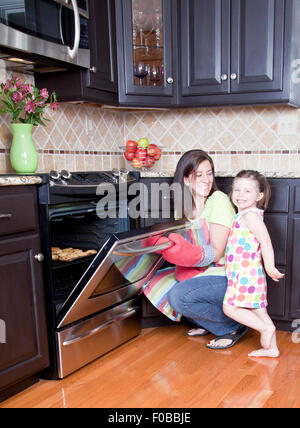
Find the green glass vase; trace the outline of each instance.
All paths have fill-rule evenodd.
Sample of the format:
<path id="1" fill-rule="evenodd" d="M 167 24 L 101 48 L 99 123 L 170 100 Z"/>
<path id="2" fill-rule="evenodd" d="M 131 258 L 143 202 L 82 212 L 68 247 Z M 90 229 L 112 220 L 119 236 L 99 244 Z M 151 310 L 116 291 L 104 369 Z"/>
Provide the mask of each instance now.
<path id="1" fill-rule="evenodd" d="M 10 156 L 11 164 L 15 172 L 20 173 L 33 173 L 37 170 L 38 164 L 38 154 L 32 139 L 32 133 L 33 125 L 29 124 L 17 123 L 19 124 L 12 123 L 10 125 L 13 135 L 12 143 L 10 152 Z"/>

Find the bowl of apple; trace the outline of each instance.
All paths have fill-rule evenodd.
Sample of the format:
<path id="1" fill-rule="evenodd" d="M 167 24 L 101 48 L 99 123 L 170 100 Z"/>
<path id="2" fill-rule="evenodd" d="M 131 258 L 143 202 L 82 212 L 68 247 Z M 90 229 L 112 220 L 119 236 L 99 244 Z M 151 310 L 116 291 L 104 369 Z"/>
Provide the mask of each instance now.
<path id="1" fill-rule="evenodd" d="M 124 156 L 126 160 L 132 168 L 140 170 L 141 169 L 146 170 L 154 166 L 156 162 L 160 161 L 162 150 L 162 146 L 158 146 L 157 144 L 150 144 L 147 138 L 143 137 L 137 141 L 131 140 L 127 140 L 125 148 L 121 148 L 124 150 Z"/>

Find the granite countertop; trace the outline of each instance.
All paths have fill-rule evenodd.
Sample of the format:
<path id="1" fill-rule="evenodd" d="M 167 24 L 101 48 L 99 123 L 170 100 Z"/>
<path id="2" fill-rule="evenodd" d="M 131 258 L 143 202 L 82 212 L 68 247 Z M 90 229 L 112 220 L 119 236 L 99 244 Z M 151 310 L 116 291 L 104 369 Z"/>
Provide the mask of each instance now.
<path id="1" fill-rule="evenodd" d="M 42 177 L 34 175 L 5 175 L 0 175 L 0 186 L 24 185 L 31 185 L 38 184 L 42 183 Z"/>
<path id="2" fill-rule="evenodd" d="M 140 173 L 140 177 L 146 178 L 169 177 L 173 177 L 174 175 L 174 171 L 141 171 Z M 300 178 L 300 171 L 298 172 L 262 172 L 262 174 L 266 176 L 268 178 Z M 216 171 L 216 177 L 235 177 L 239 171 Z"/>

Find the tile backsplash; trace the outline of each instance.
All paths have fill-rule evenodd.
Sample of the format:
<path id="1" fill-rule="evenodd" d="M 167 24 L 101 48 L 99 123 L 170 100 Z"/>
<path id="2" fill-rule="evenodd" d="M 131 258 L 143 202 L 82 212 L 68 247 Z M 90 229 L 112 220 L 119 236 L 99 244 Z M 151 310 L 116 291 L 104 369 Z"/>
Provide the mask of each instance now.
<path id="1" fill-rule="evenodd" d="M 237 171 L 243 168 L 253 168 L 266 172 L 296 172 L 300 176 L 300 110 L 287 106 L 259 106 L 139 111 L 104 109 L 94 105 L 82 104 L 62 103 L 56 112 L 48 111 L 47 117 L 51 120 L 46 127 L 38 126 L 32 134 L 39 153 L 39 161 L 38 172 L 46 172 L 52 169 L 85 170 L 101 170 L 128 166 L 125 162 L 120 147 L 124 146 L 127 139 L 137 139 L 145 136 L 152 142 L 163 146 L 163 155 L 161 161 L 154 166 L 153 170 L 173 171 L 180 156 L 189 149 L 198 148 L 208 151 L 214 160 L 217 171 Z M 9 126 L 9 116 L 0 115 L 0 173 L 13 172 L 10 164 L 9 153 L 12 136 Z M 0 83 L 11 75 L 0 67 Z M 32 76 L 22 75 L 22 79 L 32 83 Z"/>

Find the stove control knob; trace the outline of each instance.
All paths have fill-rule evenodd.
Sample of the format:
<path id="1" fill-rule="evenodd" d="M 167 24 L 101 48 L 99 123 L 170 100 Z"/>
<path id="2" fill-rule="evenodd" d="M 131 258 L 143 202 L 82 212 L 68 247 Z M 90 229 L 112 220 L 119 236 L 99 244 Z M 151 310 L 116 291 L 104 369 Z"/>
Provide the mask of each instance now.
<path id="1" fill-rule="evenodd" d="M 54 180 L 58 180 L 60 178 L 60 174 L 59 172 L 55 170 L 51 170 L 49 174 L 50 178 Z"/>
<path id="2" fill-rule="evenodd" d="M 71 173 L 69 171 L 65 170 L 61 170 L 60 174 L 61 178 L 66 179 L 70 179 L 71 177 Z"/>

